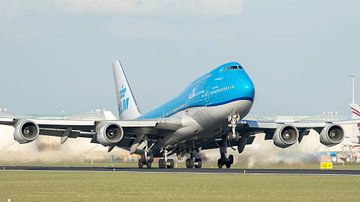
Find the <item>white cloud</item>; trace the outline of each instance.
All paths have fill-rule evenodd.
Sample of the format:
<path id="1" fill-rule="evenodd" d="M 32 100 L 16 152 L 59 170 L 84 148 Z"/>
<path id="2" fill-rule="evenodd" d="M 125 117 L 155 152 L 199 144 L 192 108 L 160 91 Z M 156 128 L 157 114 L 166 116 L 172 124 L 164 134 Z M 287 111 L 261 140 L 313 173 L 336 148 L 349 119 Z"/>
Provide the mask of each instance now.
<path id="1" fill-rule="evenodd" d="M 37 13 L 40 9 L 49 5 L 45 4 L 35 4 L 37 3 L 32 4 L 28 2 L 21 2 L 17 0 L 7 1 L 0 2 L 0 41 L 10 41 L 8 40 L 16 41 L 20 41 L 28 39 L 38 35 L 39 33 L 38 26 L 34 24 L 34 18 L 30 17 L 29 13 Z"/>
<path id="2" fill-rule="evenodd" d="M 57 8 L 63 11 L 78 14 L 90 14 L 113 15 L 120 15 L 135 16 L 133 15 L 150 16 L 164 15 L 171 16 L 216 16 L 220 17 L 225 16 L 235 16 L 241 14 L 244 4 L 244 0 L 172 0 L 55 0 L 55 4 Z"/>

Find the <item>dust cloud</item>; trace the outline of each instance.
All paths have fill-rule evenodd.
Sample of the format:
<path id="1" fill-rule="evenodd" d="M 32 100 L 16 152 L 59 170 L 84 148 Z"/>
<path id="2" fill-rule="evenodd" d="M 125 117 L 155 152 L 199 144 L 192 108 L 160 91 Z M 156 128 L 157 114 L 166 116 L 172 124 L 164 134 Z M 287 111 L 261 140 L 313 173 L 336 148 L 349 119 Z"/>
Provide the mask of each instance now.
<path id="1" fill-rule="evenodd" d="M 110 153 L 107 152 L 107 148 L 98 144 L 91 144 L 89 139 L 80 138 L 74 139 L 69 138 L 66 144 L 60 145 L 60 137 L 52 137 L 40 136 L 36 141 L 26 144 L 18 144 L 13 138 L 13 128 L 6 126 L 0 126 L 0 162 L 15 163 L 24 163 L 39 162 L 48 163 L 71 162 L 84 162 L 110 160 L 121 160 L 125 161 L 129 160 L 129 153 L 123 149 L 116 148 Z"/>

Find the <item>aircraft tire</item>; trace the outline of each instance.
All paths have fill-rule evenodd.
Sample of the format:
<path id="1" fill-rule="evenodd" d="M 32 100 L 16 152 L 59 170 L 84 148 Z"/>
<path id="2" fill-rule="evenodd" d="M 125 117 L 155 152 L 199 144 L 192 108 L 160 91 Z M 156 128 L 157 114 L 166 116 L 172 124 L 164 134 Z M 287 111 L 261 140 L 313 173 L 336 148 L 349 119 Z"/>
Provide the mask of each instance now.
<path id="1" fill-rule="evenodd" d="M 190 169 L 194 167 L 194 160 L 192 159 L 187 159 L 186 162 L 186 168 L 189 168 Z"/>
<path id="2" fill-rule="evenodd" d="M 151 161 L 146 161 L 146 166 L 149 170 L 151 167 Z"/>
<path id="3" fill-rule="evenodd" d="M 221 169 L 222 169 L 223 165 L 224 165 L 222 161 L 222 159 L 218 159 L 218 168 Z"/>
<path id="4" fill-rule="evenodd" d="M 234 156 L 233 155 L 229 155 L 229 158 L 228 159 L 230 164 L 233 164 L 234 162 Z"/>
<path id="5" fill-rule="evenodd" d="M 144 165 L 141 158 L 140 160 L 139 158 L 138 163 L 138 168 L 142 169 Z"/>
<path id="6" fill-rule="evenodd" d="M 231 162 L 229 158 L 227 159 L 226 160 L 225 165 L 227 169 L 231 168 L 232 163 Z"/>
<path id="7" fill-rule="evenodd" d="M 160 169 L 166 168 L 166 163 L 164 159 L 159 159 L 158 164 Z"/>
<path id="8" fill-rule="evenodd" d="M 167 168 L 172 168 L 170 169 L 174 168 L 175 164 L 175 163 L 174 159 L 168 159 L 167 162 Z"/>
<path id="9" fill-rule="evenodd" d="M 194 167 L 198 169 L 200 169 L 202 166 L 202 160 L 200 159 L 196 159 L 195 162 Z"/>

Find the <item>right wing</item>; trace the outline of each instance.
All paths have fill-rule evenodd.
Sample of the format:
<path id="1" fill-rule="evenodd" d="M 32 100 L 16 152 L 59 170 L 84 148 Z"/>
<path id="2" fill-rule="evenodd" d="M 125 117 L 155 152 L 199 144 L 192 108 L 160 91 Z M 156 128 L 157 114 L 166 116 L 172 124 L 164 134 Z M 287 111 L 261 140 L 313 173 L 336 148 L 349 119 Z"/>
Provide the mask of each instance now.
<path id="1" fill-rule="evenodd" d="M 330 146 L 336 145 L 342 142 L 345 136 L 345 132 L 342 126 L 350 124 L 357 124 L 358 121 L 354 120 L 334 122 L 315 121 L 303 122 L 298 121 L 294 122 L 259 121 L 257 120 L 241 120 L 236 126 L 236 135 L 232 136 L 232 133 L 228 134 L 231 130 L 227 128 L 222 129 L 223 133 L 222 137 L 215 139 L 215 141 L 210 141 L 198 146 L 204 149 L 209 149 L 218 148 L 222 143 L 224 135 L 228 135 L 229 138 L 227 143 L 229 147 L 237 146 L 239 153 L 243 151 L 246 145 L 253 143 L 255 138 L 258 134 L 265 134 L 265 140 L 273 140 L 274 144 L 279 147 L 282 148 L 290 147 L 297 142 L 301 143 L 302 139 L 309 134 L 310 130 L 312 129 L 318 132 L 320 137 L 320 141 L 323 145 Z"/>

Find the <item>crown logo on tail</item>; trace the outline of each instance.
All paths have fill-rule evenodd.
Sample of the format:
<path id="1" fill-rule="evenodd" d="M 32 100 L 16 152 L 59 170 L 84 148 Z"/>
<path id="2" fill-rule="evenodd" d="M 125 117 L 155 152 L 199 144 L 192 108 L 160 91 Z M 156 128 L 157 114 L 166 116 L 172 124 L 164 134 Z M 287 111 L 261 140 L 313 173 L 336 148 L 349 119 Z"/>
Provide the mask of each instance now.
<path id="1" fill-rule="evenodd" d="M 120 92 L 120 98 L 124 98 L 126 93 L 126 88 L 122 85 Z"/>
<path id="2" fill-rule="evenodd" d="M 118 108 L 119 110 L 119 114 L 123 113 L 124 111 L 128 110 L 129 104 L 129 98 L 127 97 L 125 97 L 127 89 L 122 85 L 120 92 L 120 100 Z"/>

